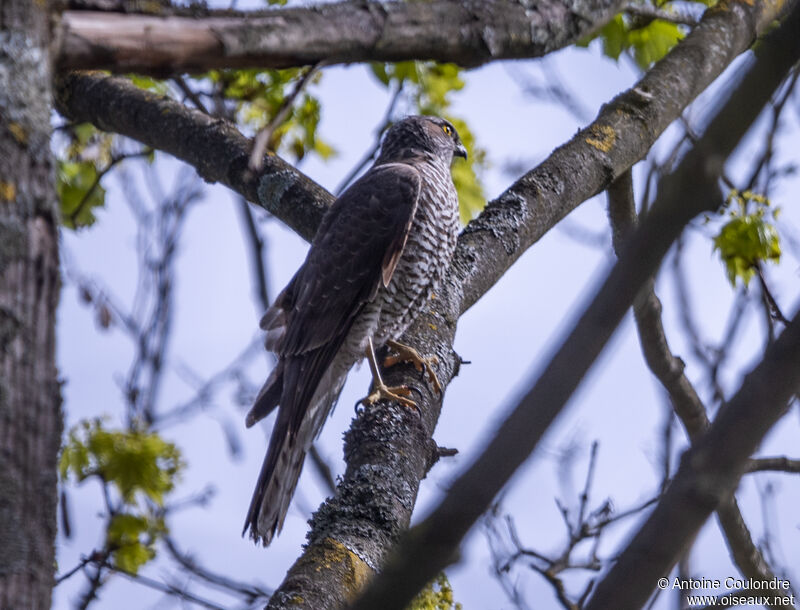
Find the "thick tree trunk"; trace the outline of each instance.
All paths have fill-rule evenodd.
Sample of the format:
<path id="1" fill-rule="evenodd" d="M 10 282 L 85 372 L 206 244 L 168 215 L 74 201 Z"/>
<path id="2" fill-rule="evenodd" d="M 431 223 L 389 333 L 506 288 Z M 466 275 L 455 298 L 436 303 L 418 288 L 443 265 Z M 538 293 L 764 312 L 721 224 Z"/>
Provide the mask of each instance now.
<path id="1" fill-rule="evenodd" d="M 0 608 L 49 609 L 55 562 L 57 455 L 62 427 L 59 386 L 55 364 L 54 331 L 59 285 L 57 226 L 57 200 L 54 185 L 54 164 L 50 149 L 51 71 L 48 52 L 49 34 L 48 3 L 28 0 L 3 0 L 0 4 Z"/>

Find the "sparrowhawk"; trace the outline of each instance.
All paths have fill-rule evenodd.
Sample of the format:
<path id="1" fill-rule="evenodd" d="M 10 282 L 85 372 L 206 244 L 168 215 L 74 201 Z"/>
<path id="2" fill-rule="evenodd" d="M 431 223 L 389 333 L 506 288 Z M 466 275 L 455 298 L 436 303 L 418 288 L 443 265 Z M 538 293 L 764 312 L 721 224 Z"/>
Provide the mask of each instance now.
<path id="1" fill-rule="evenodd" d="M 242 532 L 266 545 L 281 528 L 307 452 L 338 397 L 350 368 L 367 354 L 375 379 L 368 403 L 388 397 L 413 406 L 402 388 L 387 388 L 379 377 L 373 346 L 389 345 L 403 359 L 414 359 L 418 367 L 424 363 L 438 387 L 429 359 L 420 358 L 414 350 L 396 342 L 414 319 L 445 273 L 454 252 L 459 228 L 458 199 L 449 168 L 455 155 L 466 158 L 467 153 L 452 123 L 437 117 L 410 116 L 394 124 L 385 134 L 379 155 L 373 166 L 336 200 L 324 216 L 305 261 L 263 317 L 260 325 L 266 332 L 266 345 L 279 359 L 246 418 L 248 428 L 280 405 L 268 448 Z"/>

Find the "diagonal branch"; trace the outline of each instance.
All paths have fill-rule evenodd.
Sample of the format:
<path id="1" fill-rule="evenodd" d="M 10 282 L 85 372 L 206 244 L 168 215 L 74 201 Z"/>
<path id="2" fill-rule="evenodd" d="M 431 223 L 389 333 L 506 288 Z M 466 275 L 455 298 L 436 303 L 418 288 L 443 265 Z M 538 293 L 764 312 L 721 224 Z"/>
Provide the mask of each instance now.
<path id="1" fill-rule="evenodd" d="M 312 238 L 326 208 L 333 200 L 333 196 L 316 183 L 275 155 L 265 155 L 261 170 L 253 171 L 247 168 L 252 142 L 227 121 L 187 107 L 177 101 L 140 89 L 124 78 L 108 76 L 98 72 L 71 72 L 57 77 L 55 85 L 55 103 L 57 111 L 76 122 L 90 122 L 100 129 L 125 135 L 178 158 L 193 166 L 205 181 L 222 183 L 252 202 L 258 202 L 306 239 Z"/>
<path id="2" fill-rule="evenodd" d="M 692 539 L 713 510 L 731 494 L 748 465 L 750 457 L 774 423 L 785 413 L 787 403 L 800 389 L 800 313 L 796 315 L 779 338 L 769 347 L 763 360 L 746 378 L 739 390 L 711 425 L 706 435 L 685 454 L 677 473 L 658 506 L 620 556 L 587 605 L 585 610 L 597 610 L 607 608 L 640 608 L 646 601 L 658 577 L 666 575 L 686 543 Z"/>
<path id="3" fill-rule="evenodd" d="M 553 358 L 473 465 L 453 483 L 447 496 L 429 516 L 405 535 L 380 573 L 351 608 L 362 610 L 373 608 L 402 609 L 419 589 L 456 558 L 460 542 L 519 466 L 526 460 L 550 425 L 554 421 L 604 347 L 647 278 L 655 272 L 667 250 L 689 220 L 702 211 L 716 208 L 723 203 L 717 183 L 725 162 L 800 53 L 800 40 L 795 35 L 800 23 L 800 10 L 795 9 L 789 19 L 764 42 L 758 59 L 703 135 L 673 174 L 663 180 L 653 209 L 626 247 L 623 255 Z M 633 567 L 629 561 L 620 575 L 626 582 L 607 589 L 594 608 L 640 608 L 655 583 L 652 570 L 643 570 L 641 578 L 629 578 Z M 674 528 L 662 524 L 658 534 L 669 532 L 668 551 L 656 557 L 668 568 L 676 560 L 686 537 L 677 546 Z M 795 362 L 796 370 L 789 376 L 785 366 L 774 366 L 790 380 L 800 375 L 800 363 Z M 724 5 L 726 15 L 736 12 L 736 5 Z M 765 397 L 785 387 L 788 382 L 780 382 Z M 693 521 L 680 536 L 696 532 Z M 701 34 L 709 23 L 705 21 L 692 34 Z M 684 41 L 697 44 L 697 35 Z M 775 401 L 783 400 L 783 394 L 775 394 Z M 694 185 L 687 194 L 684 184 Z M 677 49 L 662 64 L 675 57 Z M 786 350 L 786 341 L 779 341 L 780 345 Z M 793 335 L 786 329 L 787 341 Z"/>
<path id="4" fill-rule="evenodd" d="M 263 158 L 268 149 L 273 133 L 288 117 L 297 99 L 303 92 L 325 62 L 320 62 L 306 70 L 298 80 L 290 94 L 283 101 L 268 124 L 259 131 L 255 136 L 249 162 L 250 169 L 258 171 L 263 167 Z"/>
<path id="5" fill-rule="evenodd" d="M 710 426 L 706 409 L 691 383 L 684 373 L 684 364 L 681 359 L 673 355 L 669 347 L 661 318 L 661 303 L 656 294 L 654 277 L 649 277 L 635 300 L 633 306 L 638 334 L 647 365 L 667 391 L 676 413 L 683 424 L 692 443 L 697 443 Z M 734 495 L 723 499 L 717 510 L 718 518 L 733 559 L 743 575 L 749 579 L 771 581 L 775 576 L 760 550 L 754 543 Z M 614 248 L 618 255 L 622 251 L 625 240 L 635 229 L 637 224 L 631 170 L 622 175 L 608 190 L 609 214 L 613 232 Z M 785 607 L 789 602 L 789 596 L 784 597 L 780 591 L 775 596 L 787 601 L 779 607 Z M 749 471 L 753 471 L 753 459 L 749 463 Z"/>
<path id="6" fill-rule="evenodd" d="M 232 15 L 228 12 L 203 12 L 202 18 L 191 16 L 125 14 L 108 12 L 70 11 L 63 13 L 56 62 L 59 69 L 105 69 L 117 72 L 145 72 L 163 76 L 219 68 L 282 68 L 316 64 L 323 60 L 330 64 L 372 61 L 399 61 L 409 59 L 430 59 L 473 66 L 500 59 L 537 57 L 570 44 L 605 24 L 625 3 L 621 0 L 585 0 L 578 4 L 565 0 L 540 0 L 533 11 L 526 3 L 509 0 L 438 0 L 431 2 L 377 2 L 351 1 Z"/>
<path id="7" fill-rule="evenodd" d="M 445 386 L 458 371 L 459 358 L 451 351 L 458 317 L 486 292 L 522 253 L 579 204 L 600 191 L 645 154 L 665 128 L 771 23 L 794 4 L 729 1 L 708 12 L 699 26 L 635 86 L 604 107 L 595 121 L 495 200 L 460 236 L 456 257 L 443 288 L 404 339 L 424 353 L 438 354 L 441 364 L 436 373 Z M 372 572 L 382 566 L 388 551 L 408 525 L 421 478 L 439 456 L 432 436 L 442 403 L 408 370 L 396 366 L 385 378 L 391 385 L 402 383 L 415 388 L 422 418 L 388 407 L 372 410 L 356 419 L 346 439 L 345 456 L 349 465 L 335 498 L 325 503 L 315 516 L 307 548 L 269 603 L 275 608 L 290 604 L 293 599 L 305 599 L 309 607 L 324 608 L 348 602 Z M 263 172 L 255 177 L 244 176 L 248 148 L 243 137 L 226 124 L 183 109 L 181 105 L 137 90 L 122 80 L 90 74 L 70 74 L 58 82 L 58 109 L 73 120 L 90 120 L 103 129 L 124 133 L 194 163 L 207 180 L 219 180 L 266 208 L 307 237 L 312 235 L 322 208 L 332 197 L 274 156 L 266 159 Z M 408 581 L 411 588 L 430 579 L 431 570 L 450 561 L 461 537 L 495 494 L 491 489 L 474 488 L 456 508 L 469 507 L 476 513 L 442 527 L 452 539 L 424 562 L 417 553 L 409 555 L 424 571 Z M 540 419 L 552 419 L 582 375 L 617 324 L 612 317 L 582 322 L 591 345 L 567 383 L 548 386 L 562 393 L 547 397 L 555 410 Z M 646 251 L 637 277 L 628 277 L 620 295 L 632 301 L 636 288 L 653 270 L 671 240 L 650 229 L 660 249 Z M 501 485 L 527 453 L 521 452 L 500 469 L 495 485 Z M 673 232 L 692 214 L 674 215 L 667 209 L 660 215 Z M 199 155 L 184 143 L 198 141 L 197 126 L 201 134 Z M 122 91 L 133 91 L 131 105 L 118 99 Z M 625 267 L 615 275 L 616 286 L 626 277 Z M 174 115 L 164 118 L 160 110 L 147 110 L 152 105 Z M 732 148 L 725 132 L 719 140 Z M 704 200 L 704 206 L 714 203 L 713 194 Z M 513 436 L 531 429 L 523 424 Z M 92 89 L 103 86 L 104 97 Z"/>

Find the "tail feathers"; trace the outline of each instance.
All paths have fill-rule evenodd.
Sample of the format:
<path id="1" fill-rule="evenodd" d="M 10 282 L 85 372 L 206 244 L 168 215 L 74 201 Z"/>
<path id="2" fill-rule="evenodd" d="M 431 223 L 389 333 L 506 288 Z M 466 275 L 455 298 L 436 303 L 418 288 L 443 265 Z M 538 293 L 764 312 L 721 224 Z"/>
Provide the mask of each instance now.
<path id="1" fill-rule="evenodd" d="M 276 423 L 270 443 L 249 508 L 242 535 L 250 529 L 250 538 L 267 546 L 275 535 L 280 532 L 301 473 L 306 451 L 304 440 L 290 434 L 281 421 Z"/>
<path id="2" fill-rule="evenodd" d="M 268 416 L 278 405 L 280 400 L 283 387 L 283 362 L 279 362 L 273 370 L 262 387 L 257 396 L 253 406 L 247 414 L 245 422 L 247 428 L 249 428 L 262 419 Z"/>
<path id="3" fill-rule="evenodd" d="M 343 372 L 329 369 L 307 409 L 303 409 L 303 417 L 296 431 L 292 430 L 295 413 L 281 405 L 271 436 L 269 446 L 250 505 L 244 527 L 243 536 L 249 528 L 252 539 L 266 546 L 281 529 L 300 476 L 305 456 L 322 427 L 344 384 L 347 370 Z M 280 387 L 284 385 L 283 372 L 277 372 L 275 381 L 263 390 L 251 412 L 255 417 L 263 411 L 262 405 L 272 405 L 272 396 L 276 402 L 280 399 Z"/>

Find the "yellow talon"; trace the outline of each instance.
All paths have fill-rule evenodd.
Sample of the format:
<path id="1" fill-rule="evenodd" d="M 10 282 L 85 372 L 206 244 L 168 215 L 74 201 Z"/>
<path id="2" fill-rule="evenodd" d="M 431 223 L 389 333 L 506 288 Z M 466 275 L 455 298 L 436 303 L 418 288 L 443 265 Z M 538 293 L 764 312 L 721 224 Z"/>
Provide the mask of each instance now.
<path id="1" fill-rule="evenodd" d="M 388 387 L 382 383 L 376 385 L 369 395 L 359 401 L 359 405 L 370 406 L 382 400 L 391 400 L 409 408 L 418 409 L 416 402 L 406 397 L 411 394 L 411 390 L 405 386 L 400 386 Z"/>
<path id="2" fill-rule="evenodd" d="M 385 385 L 378 369 L 377 362 L 371 338 L 369 337 L 365 352 L 373 377 L 373 388 L 369 395 L 357 402 L 365 406 L 370 406 L 381 400 L 385 399 L 394 401 L 406 407 L 415 409 L 419 415 L 420 413 L 417 404 L 412 400 L 406 397 L 411 394 L 411 390 L 405 386 L 399 386 L 389 387 Z"/>
<path id="3" fill-rule="evenodd" d="M 441 385 L 433 369 L 433 365 L 438 365 L 439 361 L 438 357 L 434 355 L 426 357 L 421 356 L 415 348 L 390 340 L 385 344 L 397 353 L 395 355 L 391 355 L 384 359 L 383 366 L 388 368 L 402 362 L 406 362 L 410 363 L 415 367 L 417 371 L 422 372 L 424 367 L 437 394 L 441 395 L 442 391 Z"/>

